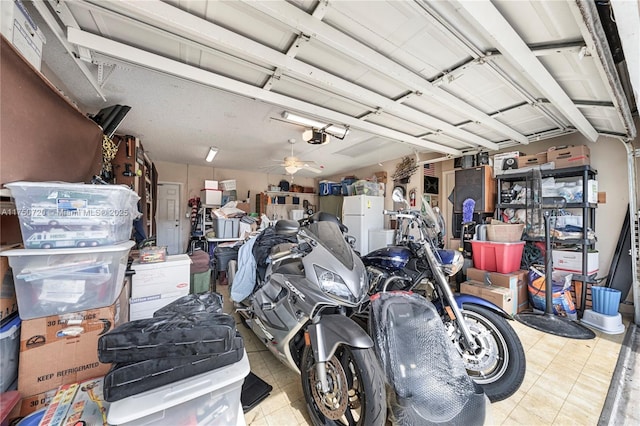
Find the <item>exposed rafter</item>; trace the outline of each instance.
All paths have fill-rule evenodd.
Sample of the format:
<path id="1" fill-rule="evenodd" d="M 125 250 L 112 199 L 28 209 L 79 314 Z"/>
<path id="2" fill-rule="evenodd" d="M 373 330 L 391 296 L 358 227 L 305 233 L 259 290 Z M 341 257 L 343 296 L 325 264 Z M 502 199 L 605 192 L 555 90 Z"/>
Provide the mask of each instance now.
<path id="1" fill-rule="evenodd" d="M 529 143 L 526 137 L 451 94 L 433 85 L 429 81 L 394 62 L 385 56 L 323 22 L 318 21 L 303 11 L 286 2 L 252 1 L 242 0 L 247 4 L 300 32 L 313 35 L 316 39 L 376 70 L 406 85 L 410 90 L 422 92 L 436 101 L 452 108 L 481 124 L 521 143 Z"/>
<path id="2" fill-rule="evenodd" d="M 276 105 L 301 111 L 320 117 L 324 117 L 335 123 L 344 123 L 354 128 L 430 150 L 455 155 L 461 155 L 461 151 L 394 130 L 371 123 L 365 122 L 335 111 L 275 93 L 170 59 L 80 30 L 69 28 L 67 37 L 69 42 L 127 62 L 172 75 L 244 96 L 260 100 Z"/>
<path id="3" fill-rule="evenodd" d="M 211 47 L 217 45 L 270 64 L 280 71 L 314 83 L 327 90 L 351 97 L 375 109 L 379 108 L 385 112 L 419 125 L 428 127 L 434 130 L 440 130 L 452 138 L 494 150 L 499 147 L 493 142 L 446 122 L 404 105 L 397 103 L 390 99 L 284 54 L 170 5 L 156 0 L 148 0 L 140 2 L 95 2 L 91 0 L 84 3 L 101 10 L 106 7 L 114 11 L 124 13 L 128 16 L 163 29 L 168 32 L 185 34 L 188 39 Z M 309 19 L 321 23 L 314 17 L 304 14 Z M 524 143 L 528 142 L 524 136 L 518 140 Z"/>
<path id="4" fill-rule="evenodd" d="M 553 77 L 509 23 L 500 13 L 494 5 L 488 1 L 463 1 L 458 3 L 461 9 L 465 10 L 472 21 L 490 37 L 500 51 L 523 75 L 527 76 L 535 83 L 539 90 L 547 96 L 562 113 L 588 140 L 595 142 L 598 137 L 598 133 L 579 110 Z"/>

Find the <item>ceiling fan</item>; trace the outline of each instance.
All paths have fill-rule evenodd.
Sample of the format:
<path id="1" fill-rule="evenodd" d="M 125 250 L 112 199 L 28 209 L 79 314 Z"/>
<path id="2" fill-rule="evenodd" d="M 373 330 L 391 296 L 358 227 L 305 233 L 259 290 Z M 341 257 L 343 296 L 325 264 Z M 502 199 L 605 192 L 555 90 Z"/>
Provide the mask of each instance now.
<path id="1" fill-rule="evenodd" d="M 292 175 L 299 171 L 303 169 L 308 170 L 314 173 L 321 173 L 322 166 L 318 167 L 315 166 L 315 162 L 309 161 L 301 160 L 294 156 L 293 151 L 293 144 L 295 144 L 295 139 L 289 139 L 288 141 L 291 145 L 291 155 L 284 157 L 283 161 L 280 165 L 285 168 L 285 170 L 288 174 Z"/>

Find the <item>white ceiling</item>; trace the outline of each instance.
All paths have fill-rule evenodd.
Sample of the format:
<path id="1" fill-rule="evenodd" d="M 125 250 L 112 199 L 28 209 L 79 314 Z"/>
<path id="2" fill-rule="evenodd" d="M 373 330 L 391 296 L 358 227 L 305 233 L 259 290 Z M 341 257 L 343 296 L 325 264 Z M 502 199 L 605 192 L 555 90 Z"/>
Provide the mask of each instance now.
<path id="1" fill-rule="evenodd" d="M 324 167 L 321 176 L 300 170 L 309 177 L 334 175 L 417 152 L 456 156 L 468 151 L 495 150 L 579 131 L 590 142 L 603 135 L 634 139 L 624 61 L 614 60 L 593 1 L 310 1 L 253 1 L 175 0 L 165 1 L 40 0 L 26 4 L 47 37 L 43 57 L 46 71 L 87 114 L 117 103 L 132 106 L 117 132 L 140 137 L 151 159 L 201 165 L 210 145 L 221 149 L 212 166 L 222 168 L 284 172 L 277 162 L 291 153 L 290 138 L 300 141 L 293 145 L 295 155 Z M 350 128 L 349 135 L 321 146 L 301 142 L 302 127 L 281 118 L 284 110 Z"/>

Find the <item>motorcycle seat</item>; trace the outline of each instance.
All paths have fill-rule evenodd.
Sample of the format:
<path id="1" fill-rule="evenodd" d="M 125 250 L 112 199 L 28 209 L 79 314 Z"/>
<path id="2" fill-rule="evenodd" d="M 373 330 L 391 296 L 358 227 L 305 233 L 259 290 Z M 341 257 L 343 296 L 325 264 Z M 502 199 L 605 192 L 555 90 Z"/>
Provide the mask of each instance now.
<path id="1" fill-rule="evenodd" d="M 275 228 L 276 234 L 283 235 L 292 235 L 298 232 L 300 226 L 298 222 L 293 220 L 281 219 L 276 223 Z"/>

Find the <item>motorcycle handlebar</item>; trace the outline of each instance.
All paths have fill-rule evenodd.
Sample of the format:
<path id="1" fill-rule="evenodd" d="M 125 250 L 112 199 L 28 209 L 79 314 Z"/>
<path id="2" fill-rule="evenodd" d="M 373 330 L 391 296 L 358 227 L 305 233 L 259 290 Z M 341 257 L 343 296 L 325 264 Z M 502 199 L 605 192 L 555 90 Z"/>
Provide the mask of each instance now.
<path id="1" fill-rule="evenodd" d="M 399 218 L 407 218 L 411 219 L 415 218 L 417 214 L 416 212 L 406 211 L 395 211 L 385 210 L 384 209 L 383 214 L 388 215 L 394 215 Z"/>

